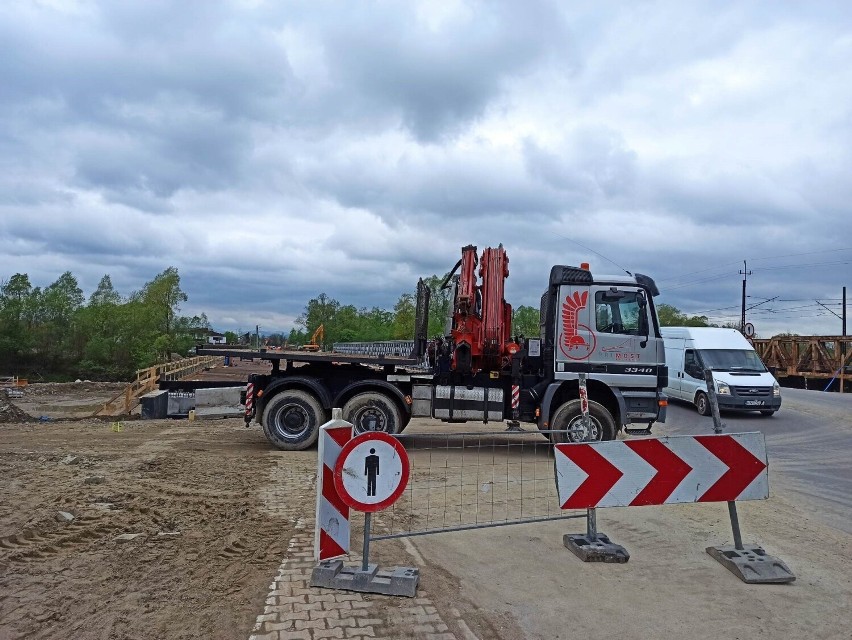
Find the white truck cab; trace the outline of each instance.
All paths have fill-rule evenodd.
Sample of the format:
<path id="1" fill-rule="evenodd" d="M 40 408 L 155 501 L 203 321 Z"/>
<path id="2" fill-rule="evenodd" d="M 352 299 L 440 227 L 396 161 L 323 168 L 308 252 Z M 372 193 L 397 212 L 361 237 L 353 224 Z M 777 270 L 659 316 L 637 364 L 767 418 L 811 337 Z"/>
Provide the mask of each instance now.
<path id="1" fill-rule="evenodd" d="M 699 414 L 705 416 L 711 414 L 705 379 L 705 370 L 712 370 L 720 410 L 757 411 L 766 416 L 772 416 L 781 406 L 780 385 L 766 368 L 749 342 L 736 329 L 703 327 L 661 327 L 661 333 L 663 338 L 668 369 L 668 385 L 663 391 L 670 397 L 694 403 Z"/>

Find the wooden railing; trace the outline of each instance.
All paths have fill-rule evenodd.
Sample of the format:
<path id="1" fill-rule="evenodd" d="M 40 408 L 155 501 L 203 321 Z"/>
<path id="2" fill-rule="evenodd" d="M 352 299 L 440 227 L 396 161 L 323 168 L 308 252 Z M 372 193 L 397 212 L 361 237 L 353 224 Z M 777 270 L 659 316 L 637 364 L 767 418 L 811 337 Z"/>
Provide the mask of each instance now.
<path id="1" fill-rule="evenodd" d="M 770 339 L 754 339 L 752 344 L 766 366 L 774 369 L 776 377 L 798 376 L 808 379 L 819 379 L 828 380 L 836 378 L 842 393 L 846 382 L 852 380 L 852 337 L 832 336 L 777 336 Z"/>
<path id="2" fill-rule="evenodd" d="M 154 390 L 160 380 L 178 380 L 194 374 L 203 369 L 223 364 L 223 356 L 196 356 L 154 366 L 136 371 L 136 379 L 107 402 L 93 415 L 102 416 L 124 415 L 129 414 L 138 403 L 141 396 Z"/>

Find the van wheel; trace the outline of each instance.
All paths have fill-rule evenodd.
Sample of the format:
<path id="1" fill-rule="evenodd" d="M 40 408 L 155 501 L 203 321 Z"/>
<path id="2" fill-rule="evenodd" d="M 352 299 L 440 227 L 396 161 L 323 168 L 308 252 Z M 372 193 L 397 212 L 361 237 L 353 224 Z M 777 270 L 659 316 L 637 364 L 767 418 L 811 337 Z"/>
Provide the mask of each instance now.
<path id="1" fill-rule="evenodd" d="M 320 426 L 325 422 L 325 414 L 318 400 L 307 392 L 294 390 L 286 390 L 272 397 L 263 411 L 262 422 L 264 433 L 268 441 L 277 448 L 283 450 L 303 450 L 313 445 L 317 440 Z"/>
<path id="2" fill-rule="evenodd" d="M 706 416 L 710 415 L 711 411 L 710 406 L 709 399 L 706 393 L 702 392 L 697 392 L 695 400 L 695 404 L 698 414 L 702 416 Z"/>
<path id="3" fill-rule="evenodd" d="M 401 411 L 395 402 L 383 394 L 374 392 L 366 392 L 355 396 L 345 403 L 343 410 L 343 419 L 353 424 L 356 435 L 370 431 L 378 431 L 390 434 L 398 434 L 404 427 Z"/>
<path id="4" fill-rule="evenodd" d="M 550 428 L 559 432 L 550 434 L 551 440 L 555 443 L 577 443 L 586 441 L 586 430 L 583 425 L 582 414 L 580 406 L 580 400 L 576 399 L 563 404 L 557 410 L 552 418 Z M 608 440 L 614 440 L 616 435 L 615 422 L 612 416 L 604 406 L 594 401 L 589 400 L 589 417 L 591 424 L 593 441 Z"/>
<path id="5" fill-rule="evenodd" d="M 775 412 L 775 410 L 762 410 L 760 411 L 761 415 L 766 416 L 768 417 L 773 415 Z"/>

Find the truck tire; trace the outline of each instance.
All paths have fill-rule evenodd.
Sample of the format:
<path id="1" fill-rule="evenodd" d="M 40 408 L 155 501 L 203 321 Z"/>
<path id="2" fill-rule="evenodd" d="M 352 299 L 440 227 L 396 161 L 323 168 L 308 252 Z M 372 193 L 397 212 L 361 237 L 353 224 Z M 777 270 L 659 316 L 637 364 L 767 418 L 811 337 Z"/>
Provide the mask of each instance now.
<path id="1" fill-rule="evenodd" d="M 283 450 L 303 450 L 313 445 L 317 440 L 320 426 L 326 421 L 325 414 L 318 400 L 307 392 L 295 390 L 285 390 L 272 398 L 267 404 L 263 412 L 262 419 L 263 430 L 267 440 L 277 448 Z"/>
<path id="2" fill-rule="evenodd" d="M 565 403 L 559 407 L 553 416 L 550 428 L 560 432 L 551 434 L 551 440 L 555 443 L 570 443 L 585 442 L 585 430 L 582 425 L 582 416 L 580 400 L 576 399 Z M 589 416 L 592 423 L 593 440 L 614 440 L 616 436 L 615 422 L 612 416 L 604 406 L 594 401 L 589 400 Z"/>
<path id="3" fill-rule="evenodd" d="M 370 431 L 381 431 L 392 435 L 400 432 L 404 426 L 400 409 L 394 401 L 385 395 L 377 392 L 365 392 L 354 396 L 343 405 L 343 420 L 353 423 L 355 435 Z"/>
<path id="4" fill-rule="evenodd" d="M 707 416 L 711 414 L 711 409 L 708 396 L 705 392 L 699 391 L 696 395 L 694 404 L 699 415 L 703 416 Z"/>

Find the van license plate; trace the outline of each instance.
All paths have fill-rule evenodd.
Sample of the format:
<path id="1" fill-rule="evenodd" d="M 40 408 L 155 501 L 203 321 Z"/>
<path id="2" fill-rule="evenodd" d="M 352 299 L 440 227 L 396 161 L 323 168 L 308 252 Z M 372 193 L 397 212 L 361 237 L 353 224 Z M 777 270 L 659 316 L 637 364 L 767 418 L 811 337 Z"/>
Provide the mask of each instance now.
<path id="1" fill-rule="evenodd" d="M 745 403 L 746 406 L 762 406 L 764 405 L 764 401 L 760 400 L 747 400 Z"/>

